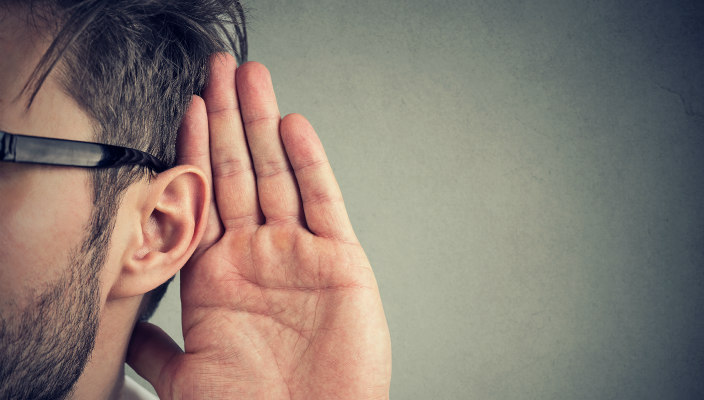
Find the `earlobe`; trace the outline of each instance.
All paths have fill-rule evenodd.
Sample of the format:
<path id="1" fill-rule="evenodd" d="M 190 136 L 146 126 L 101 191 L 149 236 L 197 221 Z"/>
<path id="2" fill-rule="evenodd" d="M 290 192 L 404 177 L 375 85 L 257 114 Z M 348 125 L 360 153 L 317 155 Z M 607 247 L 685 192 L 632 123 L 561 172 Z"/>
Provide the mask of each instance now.
<path id="1" fill-rule="evenodd" d="M 193 166 L 181 165 L 163 172 L 146 185 L 145 194 L 139 200 L 139 222 L 133 230 L 133 245 L 123 253 L 121 273 L 117 283 L 111 292 L 112 298 L 134 296 L 146 293 L 160 285 L 178 272 L 194 252 L 204 233 L 210 199 L 210 187 L 203 171 Z"/>

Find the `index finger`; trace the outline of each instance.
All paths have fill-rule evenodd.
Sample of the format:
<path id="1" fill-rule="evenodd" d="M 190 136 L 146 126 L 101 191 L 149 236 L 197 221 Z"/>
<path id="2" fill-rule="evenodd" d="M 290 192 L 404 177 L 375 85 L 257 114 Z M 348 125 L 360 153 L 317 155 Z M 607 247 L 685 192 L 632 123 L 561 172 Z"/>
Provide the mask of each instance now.
<path id="1" fill-rule="evenodd" d="M 201 97 L 194 95 L 192 98 L 191 103 L 184 116 L 180 127 L 178 133 L 176 145 L 177 157 L 177 163 L 181 165 L 194 165 L 203 170 L 210 180 L 211 174 L 207 118 L 205 105 Z"/>
<path id="2" fill-rule="evenodd" d="M 176 147 L 178 164 L 183 165 L 193 165 L 198 167 L 205 173 L 212 194 L 212 181 L 209 140 L 208 124 L 205 105 L 203 99 L 194 94 L 190 105 L 185 114 L 178 132 Z M 201 245 L 206 247 L 214 242 L 222 233 L 222 227 L 218 217 L 217 208 L 214 203 L 214 196 L 211 196 L 211 202 L 208 220 L 207 229 L 201 242 Z"/>

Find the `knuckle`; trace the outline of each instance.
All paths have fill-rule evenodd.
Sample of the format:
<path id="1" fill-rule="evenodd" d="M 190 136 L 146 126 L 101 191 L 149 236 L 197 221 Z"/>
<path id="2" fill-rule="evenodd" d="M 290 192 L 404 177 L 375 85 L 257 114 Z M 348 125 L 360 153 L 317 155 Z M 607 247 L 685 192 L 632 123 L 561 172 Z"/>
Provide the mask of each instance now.
<path id="1" fill-rule="evenodd" d="M 250 163 L 237 158 L 233 158 L 219 162 L 213 165 L 213 178 L 228 178 L 233 177 L 239 175 L 243 173 L 252 172 L 252 168 Z"/>
<path id="2" fill-rule="evenodd" d="M 314 190 L 306 193 L 303 199 L 305 203 L 310 205 L 325 204 L 338 204 L 343 203 L 343 199 L 341 195 L 321 190 Z"/>
<path id="3" fill-rule="evenodd" d="M 305 172 L 311 170 L 315 170 L 324 167 L 328 164 L 328 161 L 324 159 L 310 159 L 300 163 L 296 170 L 298 173 Z"/>
<path id="4" fill-rule="evenodd" d="M 257 174 L 258 177 L 263 178 L 267 178 L 272 177 L 286 173 L 291 173 L 292 171 L 290 166 L 287 162 L 283 162 L 279 160 L 268 160 L 261 163 L 259 167 L 259 171 Z"/>
<path id="5" fill-rule="evenodd" d="M 250 129 L 254 128 L 261 125 L 267 126 L 270 125 L 278 124 L 280 120 L 280 115 L 276 114 L 266 114 L 262 115 L 258 114 L 254 114 L 252 115 L 248 115 L 243 118 L 245 125 Z"/>

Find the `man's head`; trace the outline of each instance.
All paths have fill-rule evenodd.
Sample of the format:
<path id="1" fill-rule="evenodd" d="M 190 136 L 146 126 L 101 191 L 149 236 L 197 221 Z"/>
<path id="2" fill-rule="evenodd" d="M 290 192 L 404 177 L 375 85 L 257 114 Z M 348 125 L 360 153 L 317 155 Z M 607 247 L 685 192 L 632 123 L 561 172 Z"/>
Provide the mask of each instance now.
<path id="1" fill-rule="evenodd" d="M 156 176 L 141 167 L 95 170 L 0 163 L 0 326 L 0 397 L 58 398 L 69 392 L 91 353 L 99 323 L 103 325 L 105 304 L 146 295 L 139 310 L 144 320 L 154 311 L 169 279 L 188 258 L 201 223 L 204 178 L 191 168 L 177 167 Z M 0 130 L 22 134 L 107 143 L 131 147 L 151 153 L 171 166 L 175 165 L 175 135 L 193 94 L 199 94 L 207 80 L 207 65 L 210 54 L 226 49 L 227 39 L 241 62 L 247 53 L 242 9 L 236 1 L 95 0 L 91 1 L 2 1 L 0 12 Z M 221 28 L 235 25 L 235 41 Z"/>

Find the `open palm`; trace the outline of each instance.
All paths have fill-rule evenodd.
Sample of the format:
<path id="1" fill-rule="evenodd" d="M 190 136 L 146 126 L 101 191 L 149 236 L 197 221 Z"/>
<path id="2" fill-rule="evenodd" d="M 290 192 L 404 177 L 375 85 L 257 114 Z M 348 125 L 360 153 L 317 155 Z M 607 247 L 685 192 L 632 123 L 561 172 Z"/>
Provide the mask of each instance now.
<path id="1" fill-rule="evenodd" d="M 235 71 L 234 59 L 220 55 L 211 59 L 211 77 L 202 99 L 196 97 L 185 119 L 179 138 L 179 163 L 197 165 L 213 176 L 214 195 L 208 229 L 200 247 L 182 271 L 181 290 L 185 352 L 180 351 L 157 327 L 146 325 L 138 327 L 131 354 L 142 354 L 130 360 L 137 371 L 150 381 L 162 398 L 372 399 L 388 397 L 391 369 L 389 333 L 373 271 L 351 227 L 339 189 L 320 142 L 309 123 L 301 115 L 290 115 L 281 120 L 268 71 L 257 63 L 247 63 Z"/>

